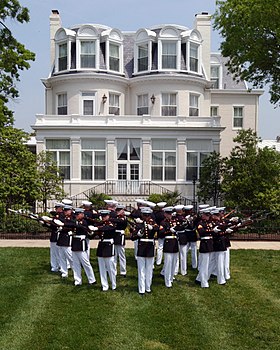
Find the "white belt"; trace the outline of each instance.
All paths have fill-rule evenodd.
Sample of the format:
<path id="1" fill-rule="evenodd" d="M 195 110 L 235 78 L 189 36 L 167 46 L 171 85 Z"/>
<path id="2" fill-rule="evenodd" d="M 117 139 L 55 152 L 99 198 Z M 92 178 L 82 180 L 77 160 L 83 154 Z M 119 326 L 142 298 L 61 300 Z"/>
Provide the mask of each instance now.
<path id="1" fill-rule="evenodd" d="M 102 242 L 108 242 L 113 244 L 114 242 L 114 240 L 112 239 L 103 239 Z"/>
<path id="2" fill-rule="evenodd" d="M 214 238 L 211 236 L 207 236 L 199 238 L 202 240 L 210 239 Z"/>
<path id="3" fill-rule="evenodd" d="M 141 238 L 140 241 L 147 242 L 154 242 L 154 239 L 151 239 Z"/>
<path id="4" fill-rule="evenodd" d="M 187 231 L 185 230 L 183 231 L 176 231 L 177 234 L 184 233 Z"/>
<path id="5" fill-rule="evenodd" d="M 117 230 L 114 232 L 117 232 L 123 234 L 126 232 L 123 230 Z"/>
<path id="6" fill-rule="evenodd" d="M 177 237 L 175 236 L 166 236 L 165 239 L 177 239 Z"/>
<path id="7" fill-rule="evenodd" d="M 74 238 L 77 238 L 81 240 L 85 240 L 86 236 L 84 235 L 75 235 Z"/>

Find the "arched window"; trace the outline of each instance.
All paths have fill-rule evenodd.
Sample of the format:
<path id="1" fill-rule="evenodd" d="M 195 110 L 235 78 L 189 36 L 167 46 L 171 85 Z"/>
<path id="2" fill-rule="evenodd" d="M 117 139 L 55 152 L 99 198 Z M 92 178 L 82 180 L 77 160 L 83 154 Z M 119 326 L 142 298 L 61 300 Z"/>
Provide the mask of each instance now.
<path id="1" fill-rule="evenodd" d="M 162 28 L 159 34 L 158 43 L 158 70 L 180 70 L 181 50 L 181 40 L 179 31 L 172 27 L 169 26 Z"/>
<path id="2" fill-rule="evenodd" d="M 183 43 L 184 42 L 186 42 L 186 69 L 191 73 L 202 74 L 201 59 L 201 48 L 202 38 L 200 33 L 195 29 L 190 31 L 186 31 L 181 34 Z"/>
<path id="3" fill-rule="evenodd" d="M 152 42 L 155 40 L 156 34 L 155 32 L 145 29 L 139 29 L 136 34 L 135 36 L 134 57 L 134 73 L 140 73 L 147 72 L 151 71 L 152 63 Z"/>
<path id="4" fill-rule="evenodd" d="M 61 28 L 56 32 L 55 37 L 56 48 L 55 57 L 55 72 L 57 72 L 66 71 L 71 69 L 71 49 L 72 43 L 76 42 L 75 41 L 75 37 L 76 33 L 74 31 L 67 29 Z"/>
<path id="5" fill-rule="evenodd" d="M 123 36 L 121 32 L 119 30 L 115 29 L 108 29 L 110 30 L 106 30 L 101 33 L 101 38 L 102 42 L 105 42 L 105 51 L 106 55 L 105 57 L 106 69 L 111 72 L 123 74 L 124 69 L 123 68 Z"/>
<path id="6" fill-rule="evenodd" d="M 97 30 L 93 26 L 85 25 L 80 28 L 77 33 L 76 49 L 77 65 L 77 69 L 99 69 L 99 38 Z"/>

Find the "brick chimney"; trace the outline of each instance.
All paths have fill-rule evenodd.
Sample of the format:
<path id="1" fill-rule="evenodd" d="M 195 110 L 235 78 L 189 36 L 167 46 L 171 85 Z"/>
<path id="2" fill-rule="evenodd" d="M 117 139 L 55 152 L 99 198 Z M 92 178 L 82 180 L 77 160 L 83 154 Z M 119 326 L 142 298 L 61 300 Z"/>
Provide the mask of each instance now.
<path id="1" fill-rule="evenodd" d="M 50 17 L 49 16 L 50 22 L 50 60 L 51 70 L 55 62 L 55 43 L 54 39 L 56 31 L 62 26 L 60 17 L 59 12 L 58 10 L 52 10 Z"/>
<path id="2" fill-rule="evenodd" d="M 211 43 L 211 14 L 210 16 L 207 12 L 203 12 L 200 14 L 196 14 L 196 18 L 194 23 L 194 27 L 201 33 L 203 42 L 202 43 L 202 63 L 207 77 L 210 81 L 210 65 Z"/>

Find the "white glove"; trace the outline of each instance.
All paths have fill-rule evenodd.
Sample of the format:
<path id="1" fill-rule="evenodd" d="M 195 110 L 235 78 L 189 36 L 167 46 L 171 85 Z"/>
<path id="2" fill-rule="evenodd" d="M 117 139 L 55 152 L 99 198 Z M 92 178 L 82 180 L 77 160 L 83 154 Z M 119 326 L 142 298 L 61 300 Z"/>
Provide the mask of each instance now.
<path id="1" fill-rule="evenodd" d="M 137 223 L 143 223 L 143 220 L 139 219 L 141 218 L 136 218 L 135 221 Z"/>
<path id="2" fill-rule="evenodd" d="M 29 217 L 32 219 L 37 220 L 38 219 L 38 215 L 36 214 L 31 213 L 30 215 L 29 213 Z"/>
<path id="3" fill-rule="evenodd" d="M 147 226 L 149 230 L 152 230 L 153 228 L 153 226 L 149 224 Z"/>
<path id="4" fill-rule="evenodd" d="M 128 211 L 124 211 L 125 216 L 130 216 L 132 214 Z"/>
<path id="5" fill-rule="evenodd" d="M 229 234 L 233 232 L 233 230 L 229 228 L 227 228 L 225 232 Z"/>
<path id="6" fill-rule="evenodd" d="M 215 232 L 213 233 L 218 233 L 222 231 L 216 226 L 217 227 L 214 227 L 213 231 Z"/>
<path id="7" fill-rule="evenodd" d="M 90 225 L 88 226 L 89 230 L 95 232 L 93 231 L 98 231 L 98 227 L 92 226 L 94 225 Z"/>
<path id="8" fill-rule="evenodd" d="M 170 227 L 170 232 L 175 233 L 176 233 L 176 230 L 172 227 L 171 229 Z"/>
<path id="9" fill-rule="evenodd" d="M 47 221 L 52 221 L 52 218 L 48 216 L 42 216 L 42 218 L 41 216 L 42 220 Z"/>
<path id="10" fill-rule="evenodd" d="M 39 223 L 44 224 L 46 223 L 42 220 L 39 220 Z"/>
<path id="11" fill-rule="evenodd" d="M 64 226 L 64 223 L 58 219 L 54 219 L 53 222 L 58 226 Z"/>
<path id="12" fill-rule="evenodd" d="M 68 233 L 69 236 L 72 236 L 73 234 L 72 230 L 71 232 L 70 230 Z"/>
<path id="13" fill-rule="evenodd" d="M 228 221 L 233 222 L 237 222 L 239 219 L 239 217 L 233 217 Z"/>
<path id="14" fill-rule="evenodd" d="M 237 226 L 238 227 L 242 226 L 242 223 L 238 223 Z"/>
<path id="15" fill-rule="evenodd" d="M 139 237 L 142 237 L 143 235 L 142 231 L 140 229 L 137 233 L 138 238 Z"/>

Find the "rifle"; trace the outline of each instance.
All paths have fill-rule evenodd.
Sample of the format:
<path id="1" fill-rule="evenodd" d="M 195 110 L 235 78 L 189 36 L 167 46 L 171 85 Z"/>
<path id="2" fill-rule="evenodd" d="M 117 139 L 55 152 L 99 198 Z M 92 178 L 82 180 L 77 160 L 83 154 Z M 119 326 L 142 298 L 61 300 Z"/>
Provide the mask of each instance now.
<path id="1" fill-rule="evenodd" d="M 48 226 L 52 225 L 51 224 L 51 223 L 58 227 L 60 227 L 59 223 L 56 223 L 53 219 L 53 218 L 46 216 L 40 216 L 37 214 L 28 212 L 24 212 L 22 209 L 16 210 L 10 209 L 9 207 L 8 211 L 10 211 L 10 212 L 21 216 L 27 218 L 38 221 L 39 222 Z"/>

